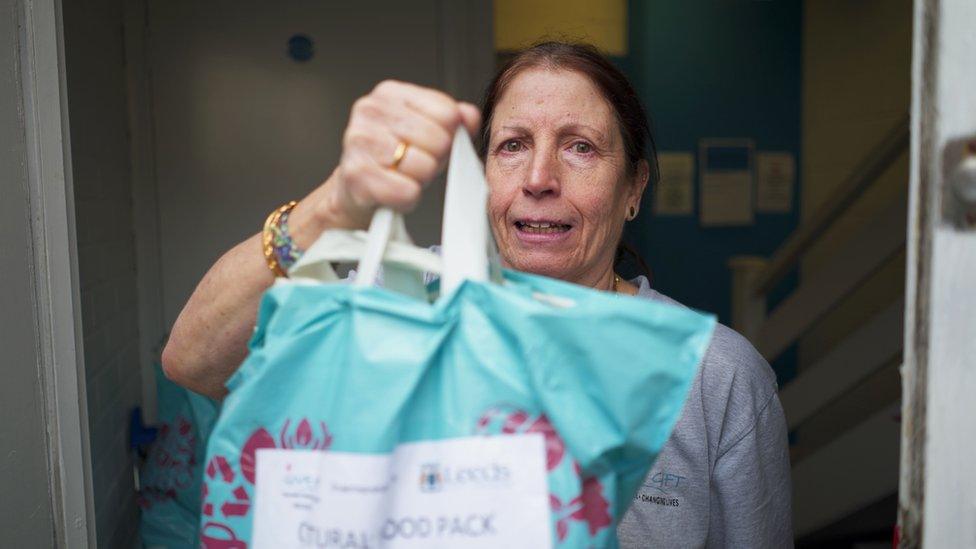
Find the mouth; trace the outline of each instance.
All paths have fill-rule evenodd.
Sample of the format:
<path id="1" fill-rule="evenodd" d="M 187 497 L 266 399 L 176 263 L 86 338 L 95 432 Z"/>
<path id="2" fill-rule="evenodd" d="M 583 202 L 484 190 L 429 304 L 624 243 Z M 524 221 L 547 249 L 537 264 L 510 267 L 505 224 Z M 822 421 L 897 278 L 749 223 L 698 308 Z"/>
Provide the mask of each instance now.
<path id="1" fill-rule="evenodd" d="M 535 235 L 555 235 L 565 233 L 572 229 L 572 225 L 553 221 L 537 221 L 522 220 L 515 221 L 514 225 L 519 232 Z"/>

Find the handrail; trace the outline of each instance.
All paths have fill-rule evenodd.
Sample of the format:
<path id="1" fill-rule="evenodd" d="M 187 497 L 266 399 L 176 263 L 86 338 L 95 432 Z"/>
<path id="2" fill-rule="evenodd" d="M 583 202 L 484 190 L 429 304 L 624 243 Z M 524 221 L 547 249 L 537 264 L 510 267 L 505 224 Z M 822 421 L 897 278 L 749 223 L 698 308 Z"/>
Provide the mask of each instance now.
<path id="1" fill-rule="evenodd" d="M 810 277 L 772 310 L 761 324 L 756 345 L 761 354 L 770 362 L 774 360 L 804 333 L 862 284 L 890 258 L 904 248 L 906 239 L 905 225 L 908 196 L 900 195 L 874 215 L 869 221 L 852 233 L 848 239 L 836 246 L 831 261 L 825 263 L 814 276 Z"/>
<path id="2" fill-rule="evenodd" d="M 787 275 L 804 254 L 830 225 L 846 211 L 908 147 L 910 142 L 909 118 L 906 114 L 866 156 L 855 168 L 839 188 L 838 192 L 827 199 L 816 211 L 807 222 L 803 223 L 777 250 L 766 267 L 757 278 L 751 294 L 758 296 L 767 294 L 781 279 Z"/>

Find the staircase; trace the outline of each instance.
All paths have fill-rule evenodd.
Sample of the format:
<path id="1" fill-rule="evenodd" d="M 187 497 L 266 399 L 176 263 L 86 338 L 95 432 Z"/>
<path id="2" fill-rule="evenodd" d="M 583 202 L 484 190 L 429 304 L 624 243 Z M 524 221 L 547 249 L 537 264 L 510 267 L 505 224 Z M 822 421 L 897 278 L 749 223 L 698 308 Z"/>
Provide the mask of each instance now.
<path id="1" fill-rule="evenodd" d="M 904 298 L 877 305 L 875 314 L 828 349 L 816 349 L 817 359 L 801 367 L 798 376 L 781 386 L 780 395 L 791 434 L 794 528 L 797 540 L 824 534 L 853 536 L 858 527 L 871 527 L 851 518 L 883 501 L 893 502 L 899 481 L 900 391 L 899 369 L 902 355 Z M 907 115 L 868 153 L 839 188 L 770 258 L 743 256 L 730 259 L 733 288 L 733 327 L 748 338 L 770 363 L 800 341 L 811 329 L 846 301 L 870 289 L 866 283 L 885 265 L 904 253 L 906 238 L 907 178 L 903 193 L 844 239 L 815 273 L 805 273 L 796 289 L 770 309 L 768 302 L 773 288 L 792 272 L 823 236 L 909 148 L 909 125 Z M 889 523 L 895 521 L 893 504 Z"/>

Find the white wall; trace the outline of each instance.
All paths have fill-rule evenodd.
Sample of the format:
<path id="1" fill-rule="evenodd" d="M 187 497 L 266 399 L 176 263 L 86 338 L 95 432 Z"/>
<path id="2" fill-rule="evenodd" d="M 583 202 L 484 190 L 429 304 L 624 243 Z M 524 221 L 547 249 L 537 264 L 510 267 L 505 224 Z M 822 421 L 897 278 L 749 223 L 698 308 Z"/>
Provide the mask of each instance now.
<path id="1" fill-rule="evenodd" d="M 300 198 L 325 179 L 337 163 L 341 137 L 352 102 L 384 78 L 395 78 L 448 89 L 472 99 L 485 83 L 493 61 L 489 3 L 439 0 L 332 2 L 305 0 L 285 4 L 256 1 L 191 2 L 186 0 L 149 3 L 149 66 L 154 130 L 163 325 L 170 326 L 203 273 L 223 251 L 259 230 L 269 210 L 289 200 Z M 417 242 L 430 245 L 439 239 L 441 189 L 438 185 L 408 222 Z M 315 57 L 301 64 L 286 56 L 287 40 L 299 32 L 314 39 Z"/>

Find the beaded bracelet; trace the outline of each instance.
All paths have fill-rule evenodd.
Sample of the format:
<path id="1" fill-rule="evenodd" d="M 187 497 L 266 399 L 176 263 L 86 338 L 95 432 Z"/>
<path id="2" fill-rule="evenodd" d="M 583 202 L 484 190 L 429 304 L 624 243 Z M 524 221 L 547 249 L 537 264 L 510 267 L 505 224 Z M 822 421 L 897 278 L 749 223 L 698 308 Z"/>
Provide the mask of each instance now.
<path id="1" fill-rule="evenodd" d="M 303 251 L 296 246 L 289 233 L 287 221 L 293 208 L 297 205 L 297 201 L 292 201 L 272 211 L 266 219 L 262 234 L 262 239 L 265 259 L 270 270 L 278 277 L 287 277 L 287 271 L 301 256 Z"/>

